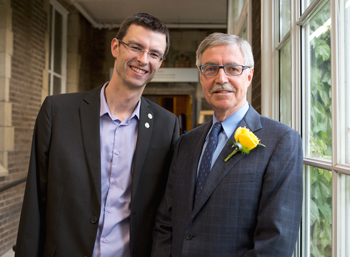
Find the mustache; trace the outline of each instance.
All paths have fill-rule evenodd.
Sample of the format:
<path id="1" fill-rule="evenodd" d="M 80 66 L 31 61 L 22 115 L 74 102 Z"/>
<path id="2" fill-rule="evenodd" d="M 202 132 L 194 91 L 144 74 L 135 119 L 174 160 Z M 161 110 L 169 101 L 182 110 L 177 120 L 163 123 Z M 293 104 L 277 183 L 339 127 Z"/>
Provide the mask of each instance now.
<path id="1" fill-rule="evenodd" d="M 227 84 L 218 84 L 216 85 L 212 88 L 210 89 L 210 93 L 214 93 L 218 91 L 231 91 L 235 93 L 236 92 L 236 88 L 231 85 Z"/>

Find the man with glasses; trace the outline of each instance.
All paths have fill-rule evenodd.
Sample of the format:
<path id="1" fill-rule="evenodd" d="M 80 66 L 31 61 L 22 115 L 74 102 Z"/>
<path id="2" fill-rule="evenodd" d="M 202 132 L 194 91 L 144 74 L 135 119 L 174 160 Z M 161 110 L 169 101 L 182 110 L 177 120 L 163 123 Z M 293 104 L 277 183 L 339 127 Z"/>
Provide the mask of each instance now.
<path id="1" fill-rule="evenodd" d="M 234 35 L 215 33 L 208 36 L 200 45 L 197 51 L 197 63 L 204 97 L 214 110 L 213 120 L 181 136 L 175 148 L 166 191 L 158 211 L 153 237 L 152 257 L 188 257 L 197 256 L 204 257 L 237 256 L 291 257 L 297 240 L 302 208 L 302 183 L 303 155 L 300 135 L 289 127 L 260 115 L 247 103 L 246 95 L 253 78 L 254 62 L 251 48 L 248 42 Z"/>
<path id="2" fill-rule="evenodd" d="M 179 136 L 178 120 L 176 116 L 141 96 L 146 84 L 151 81 L 169 49 L 169 31 L 163 23 L 151 15 L 141 13 L 130 16 L 123 22 L 116 37 L 111 41 L 111 52 L 115 60 L 113 74 L 110 81 L 90 92 L 51 96 L 45 100 L 37 118 L 34 132 L 31 158 L 16 248 L 16 256 L 31 257 L 45 256 L 142 257 L 150 257 L 152 241 L 152 231 L 157 208 L 164 192 L 174 145 Z"/>

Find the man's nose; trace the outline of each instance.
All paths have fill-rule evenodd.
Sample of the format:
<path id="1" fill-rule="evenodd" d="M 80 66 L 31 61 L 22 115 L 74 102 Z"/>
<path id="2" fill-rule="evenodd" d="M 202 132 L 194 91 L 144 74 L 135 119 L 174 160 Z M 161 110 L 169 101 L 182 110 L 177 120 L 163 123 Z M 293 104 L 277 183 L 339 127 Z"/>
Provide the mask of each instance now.
<path id="1" fill-rule="evenodd" d="M 216 76 L 215 80 L 217 83 L 224 84 L 228 82 L 228 79 L 226 74 L 224 70 L 224 68 L 220 68 L 217 75 Z"/>
<path id="2" fill-rule="evenodd" d="M 147 51 L 144 51 L 140 53 L 137 58 L 138 61 L 143 64 L 146 64 L 149 58 L 148 53 Z"/>

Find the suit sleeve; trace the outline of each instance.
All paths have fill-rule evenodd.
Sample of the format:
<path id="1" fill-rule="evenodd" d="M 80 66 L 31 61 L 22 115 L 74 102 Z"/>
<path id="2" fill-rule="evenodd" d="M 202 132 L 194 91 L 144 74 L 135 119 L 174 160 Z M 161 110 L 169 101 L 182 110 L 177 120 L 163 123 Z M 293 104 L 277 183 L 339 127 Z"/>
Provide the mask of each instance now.
<path id="1" fill-rule="evenodd" d="M 45 240 L 46 200 L 47 175 L 49 158 L 49 154 L 51 131 L 51 108 L 48 97 L 44 102 L 39 112 L 34 129 L 29 167 L 20 221 L 17 239 L 15 256 L 20 257 L 20 256 L 31 257 L 43 256 Z"/>
<path id="2" fill-rule="evenodd" d="M 155 227 L 153 232 L 152 257 L 171 257 L 172 235 L 172 192 L 175 166 L 176 164 L 176 157 L 179 147 L 181 141 L 181 137 L 180 137 L 175 147 L 174 153 L 170 167 L 170 170 L 167 184 L 165 193 L 159 207 L 155 222 Z"/>
<path id="3" fill-rule="evenodd" d="M 297 132 L 289 130 L 280 140 L 275 149 L 271 157 L 264 176 L 255 232 L 254 237 L 254 248 L 246 253 L 244 257 L 256 256 L 277 257 L 291 257 L 293 252 L 298 235 L 301 218 L 303 189 L 302 184 L 303 158 L 301 138 Z"/>

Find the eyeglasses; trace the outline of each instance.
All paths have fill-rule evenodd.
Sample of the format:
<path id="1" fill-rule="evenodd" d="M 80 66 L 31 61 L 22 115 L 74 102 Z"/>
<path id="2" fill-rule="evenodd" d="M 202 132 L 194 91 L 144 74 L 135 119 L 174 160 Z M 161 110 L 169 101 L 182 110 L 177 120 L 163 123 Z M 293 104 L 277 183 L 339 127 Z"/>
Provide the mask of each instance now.
<path id="1" fill-rule="evenodd" d="M 138 55 L 140 55 L 146 52 L 148 56 L 151 60 L 156 60 L 160 62 L 160 61 L 165 60 L 165 56 L 164 58 L 160 53 L 154 52 L 150 52 L 143 49 L 143 48 L 136 44 L 130 43 L 132 44 L 128 44 L 119 39 L 116 39 L 128 49 L 132 52 Z"/>
<path id="2" fill-rule="evenodd" d="M 242 74 L 244 70 L 250 68 L 250 66 L 236 65 L 226 65 L 222 66 L 218 65 L 207 64 L 203 65 L 200 65 L 199 68 L 202 74 L 206 76 L 216 76 L 221 68 L 223 68 L 227 76 L 238 76 Z"/>

